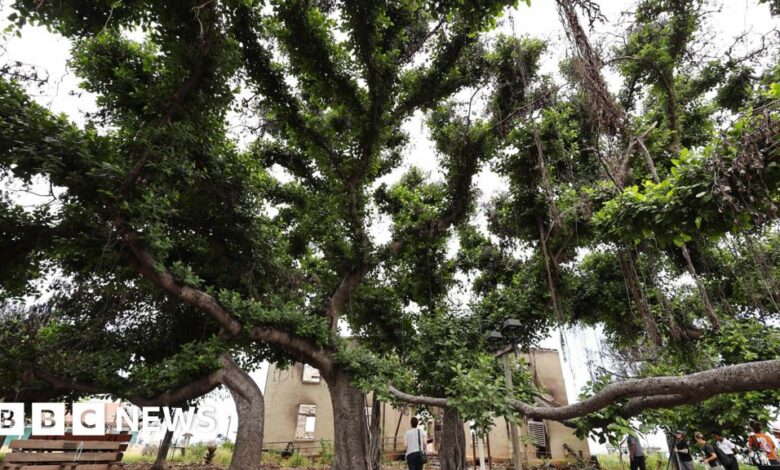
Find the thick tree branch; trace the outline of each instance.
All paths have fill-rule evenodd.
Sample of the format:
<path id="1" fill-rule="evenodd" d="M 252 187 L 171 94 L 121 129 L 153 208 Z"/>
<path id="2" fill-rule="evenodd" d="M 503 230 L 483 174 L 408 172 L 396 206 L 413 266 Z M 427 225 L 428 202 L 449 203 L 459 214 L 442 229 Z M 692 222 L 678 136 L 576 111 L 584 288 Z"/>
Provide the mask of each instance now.
<path id="1" fill-rule="evenodd" d="M 181 283 L 166 269 L 159 264 L 154 257 L 142 244 L 135 233 L 131 231 L 123 219 L 117 218 L 115 225 L 119 231 L 125 244 L 133 253 L 136 263 L 136 270 L 144 277 L 168 294 L 211 315 L 230 336 L 237 336 L 241 331 L 241 324 L 210 295 L 200 290 Z"/>
<path id="2" fill-rule="evenodd" d="M 584 416 L 602 409 L 624 398 L 631 398 L 622 409 L 627 416 L 635 415 L 646 409 L 670 407 L 699 402 L 719 394 L 780 388 L 780 360 L 768 360 L 721 367 L 683 376 L 667 376 L 625 380 L 610 384 L 586 400 L 566 406 L 535 406 L 516 400 L 512 401 L 512 406 L 520 413 L 530 418 L 563 421 Z M 406 394 L 390 386 L 390 393 L 400 400 L 410 403 L 444 407 L 449 405 L 447 399 Z"/>
<path id="3" fill-rule="evenodd" d="M 296 357 L 299 361 L 308 363 L 315 366 L 324 374 L 328 374 L 334 368 L 334 362 L 330 351 L 312 342 L 285 332 L 271 328 L 261 327 L 254 327 L 247 330 L 247 336 L 251 339 L 257 341 L 261 341 L 281 347 L 288 353 Z"/>
<path id="4" fill-rule="evenodd" d="M 449 400 L 446 398 L 437 398 L 433 397 L 412 395 L 407 393 L 402 392 L 390 384 L 388 387 L 390 394 L 399 400 L 409 404 L 434 406 L 441 407 L 449 407 Z"/>
<path id="5" fill-rule="evenodd" d="M 670 395 L 663 395 L 648 397 L 639 397 L 631 399 L 622 406 L 619 414 L 624 417 L 628 418 L 639 414 L 643 411 L 648 409 L 669 408 L 698 402 L 699 400 L 688 395 L 682 394 L 672 394 Z"/>
<path id="6" fill-rule="evenodd" d="M 222 367 L 176 389 L 168 391 L 154 397 L 146 397 L 138 395 L 125 398 L 136 406 L 177 406 L 198 398 L 208 393 L 223 384 L 240 390 L 240 387 L 235 387 L 237 378 L 235 373 L 244 374 L 229 354 L 225 353 L 220 358 Z M 39 368 L 34 368 L 32 372 L 33 377 L 58 390 L 74 391 L 100 395 L 113 394 L 107 388 L 91 383 L 66 378 L 46 372 Z"/>
<path id="7" fill-rule="evenodd" d="M 337 324 L 341 309 L 349 300 L 354 293 L 359 287 L 366 274 L 371 270 L 371 266 L 367 264 L 363 264 L 351 271 L 344 276 L 339 286 L 333 294 L 330 299 L 327 310 L 327 315 L 331 330 L 334 331 L 337 329 Z"/>
<path id="8" fill-rule="evenodd" d="M 159 264 L 148 250 L 143 247 L 140 241 L 121 219 L 115 223 L 121 234 L 126 246 L 133 252 L 136 260 L 136 269 L 140 274 L 169 295 L 178 299 L 211 315 L 221 326 L 230 338 L 237 337 L 242 331 L 242 325 L 212 296 L 200 290 L 181 283 L 166 269 Z M 328 352 L 313 342 L 276 329 L 264 327 L 254 327 L 245 332 L 250 339 L 264 342 L 282 348 L 303 360 L 329 370 L 332 366 L 332 360 Z"/>
<path id="9" fill-rule="evenodd" d="M 701 401 L 719 394 L 757 390 L 780 388 L 780 360 L 771 360 L 721 367 L 683 376 L 667 376 L 625 380 L 608 385 L 591 397 L 578 403 L 556 408 L 545 408 L 533 407 L 520 402 L 512 403 L 516 409 L 529 417 L 555 420 L 576 418 L 592 413 L 612 404 L 616 401 L 623 398 L 641 397 L 645 398 L 675 395 L 684 395 L 690 398 L 689 403 Z M 660 400 L 646 401 L 647 407 L 658 406 L 665 402 Z"/>
<path id="10" fill-rule="evenodd" d="M 40 369 L 36 368 L 31 371 L 31 376 L 58 390 L 64 390 L 88 393 L 98 395 L 107 394 L 107 391 L 103 388 L 91 383 L 69 379 L 45 372 Z"/>

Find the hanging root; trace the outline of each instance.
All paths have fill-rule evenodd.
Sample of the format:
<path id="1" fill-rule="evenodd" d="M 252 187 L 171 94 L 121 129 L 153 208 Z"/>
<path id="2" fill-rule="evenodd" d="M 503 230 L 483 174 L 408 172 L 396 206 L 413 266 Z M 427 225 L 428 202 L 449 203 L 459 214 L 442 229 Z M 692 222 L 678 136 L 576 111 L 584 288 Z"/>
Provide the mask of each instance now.
<path id="1" fill-rule="evenodd" d="M 645 297 L 641 290 L 640 284 L 631 255 L 621 250 L 618 253 L 618 259 L 626 280 L 628 288 L 645 326 L 646 331 L 652 342 L 657 346 L 662 346 L 662 341 L 661 335 L 656 321 L 650 310 Z"/>
<path id="2" fill-rule="evenodd" d="M 720 321 L 715 312 L 712 306 L 705 286 L 699 277 L 693 264 L 687 247 L 684 243 L 681 249 L 689 271 L 695 282 L 702 298 L 705 313 L 715 329 L 720 329 Z"/>
<path id="3" fill-rule="evenodd" d="M 573 4 L 579 4 L 589 16 L 592 24 L 600 14 L 597 6 L 588 1 L 573 2 L 568 0 L 557 0 L 558 10 L 568 38 L 574 44 L 577 54 L 577 58 L 574 64 L 574 72 L 587 97 L 587 109 L 593 122 L 601 129 L 613 134 L 625 134 L 625 114 L 615 101 L 609 91 L 601 73 L 603 63 L 593 49 L 587 35 L 581 25 Z"/>

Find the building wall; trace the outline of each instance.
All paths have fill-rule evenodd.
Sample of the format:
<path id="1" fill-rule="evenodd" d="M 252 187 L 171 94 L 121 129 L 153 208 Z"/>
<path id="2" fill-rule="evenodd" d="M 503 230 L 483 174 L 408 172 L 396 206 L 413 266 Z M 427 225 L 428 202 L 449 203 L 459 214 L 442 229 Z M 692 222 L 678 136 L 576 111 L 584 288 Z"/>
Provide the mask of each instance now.
<path id="1" fill-rule="evenodd" d="M 265 387 L 265 421 L 264 448 L 284 448 L 290 441 L 304 453 L 310 453 L 308 448 L 314 447 L 318 450 L 321 439 L 332 440 L 333 436 L 333 414 L 329 391 L 323 379 L 317 384 L 303 383 L 303 364 L 297 363 L 284 371 L 272 365 L 268 374 Z M 298 416 L 298 412 L 300 404 L 309 405 L 316 405 L 317 409 L 313 439 L 295 439 Z"/>
<path id="2" fill-rule="evenodd" d="M 319 453 L 320 439 L 328 441 L 333 438 L 333 418 L 329 392 L 324 380 L 317 384 L 303 383 L 303 364 L 297 364 L 286 370 L 280 370 L 271 365 L 265 389 L 266 412 L 265 421 L 265 448 L 285 448 L 290 442 L 304 454 Z M 538 385 L 559 404 L 568 404 L 564 380 L 558 352 L 554 350 L 536 349 L 522 357 L 532 366 Z M 547 432 L 549 453 L 543 457 L 556 460 L 567 458 L 564 444 L 586 459 L 590 456 L 587 441 L 578 439 L 570 429 L 556 422 L 545 421 Z M 392 452 L 394 446 L 397 452 L 403 452 L 403 435 L 410 425 L 411 409 L 396 409 L 384 404 L 383 409 L 382 426 L 385 452 Z M 489 436 L 491 457 L 503 461 L 511 456 L 511 449 L 506 421 L 502 418 L 497 418 Z M 298 412 L 300 404 L 317 406 L 317 411 L 313 439 L 296 439 L 296 428 L 298 421 Z M 525 450 L 529 462 L 539 461 L 535 446 L 528 444 Z M 467 455 L 469 459 L 473 454 L 470 430 L 466 424 Z M 528 442 L 526 426 L 520 426 L 522 442 Z M 433 422 L 427 424 L 431 435 L 438 442 Z M 370 396 L 365 404 L 370 407 Z M 437 442 L 431 447 L 439 447 Z"/>

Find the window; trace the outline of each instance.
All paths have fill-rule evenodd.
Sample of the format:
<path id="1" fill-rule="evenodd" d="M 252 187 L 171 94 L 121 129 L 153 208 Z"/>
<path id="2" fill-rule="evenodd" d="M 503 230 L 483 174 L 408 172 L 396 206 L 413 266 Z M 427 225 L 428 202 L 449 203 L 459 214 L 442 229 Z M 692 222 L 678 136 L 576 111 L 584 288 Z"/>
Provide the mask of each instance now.
<path id="1" fill-rule="evenodd" d="M 307 364 L 304 364 L 303 369 L 303 374 L 302 379 L 303 383 L 308 383 L 317 384 L 321 381 L 319 370 Z"/>
<path id="2" fill-rule="evenodd" d="M 534 445 L 541 448 L 547 448 L 546 429 L 544 422 L 535 421 L 528 421 L 528 434 L 530 442 Z"/>
<path id="3" fill-rule="evenodd" d="M 297 422 L 295 438 L 297 440 L 313 440 L 316 422 L 316 405 L 311 405 L 301 404 L 298 409 Z"/>

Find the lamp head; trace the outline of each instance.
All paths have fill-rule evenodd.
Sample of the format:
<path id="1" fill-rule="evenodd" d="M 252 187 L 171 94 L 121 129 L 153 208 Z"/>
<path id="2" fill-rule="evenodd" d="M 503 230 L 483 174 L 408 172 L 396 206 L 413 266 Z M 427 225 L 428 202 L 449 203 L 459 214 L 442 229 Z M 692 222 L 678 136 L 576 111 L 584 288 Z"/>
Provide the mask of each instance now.
<path id="1" fill-rule="evenodd" d="M 498 331 L 493 330 L 487 333 L 486 339 L 488 344 L 491 349 L 496 349 L 500 347 L 505 341 L 503 335 Z"/>
<path id="2" fill-rule="evenodd" d="M 505 335 L 510 338 L 517 338 L 522 328 L 522 323 L 517 319 L 509 318 L 511 319 L 507 319 L 503 322 L 502 329 Z"/>

